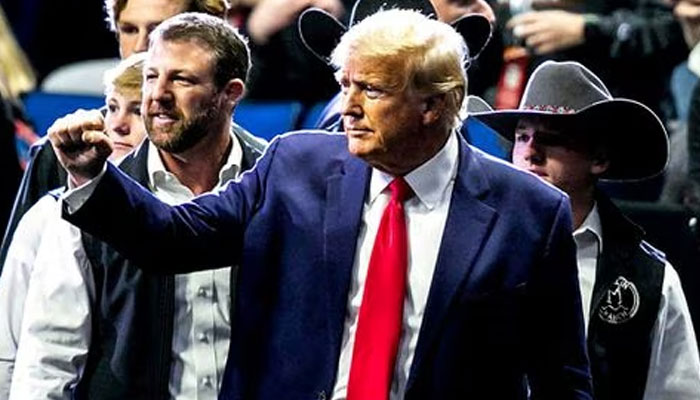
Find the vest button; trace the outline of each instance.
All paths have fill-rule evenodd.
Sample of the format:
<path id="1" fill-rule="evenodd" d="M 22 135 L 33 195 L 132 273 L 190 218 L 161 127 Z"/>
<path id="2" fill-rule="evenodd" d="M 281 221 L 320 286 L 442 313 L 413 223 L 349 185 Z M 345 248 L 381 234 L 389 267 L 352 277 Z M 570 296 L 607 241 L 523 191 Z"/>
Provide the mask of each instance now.
<path id="1" fill-rule="evenodd" d="M 321 391 L 317 393 L 317 400 L 326 400 L 327 398 L 326 392 L 325 391 Z"/>

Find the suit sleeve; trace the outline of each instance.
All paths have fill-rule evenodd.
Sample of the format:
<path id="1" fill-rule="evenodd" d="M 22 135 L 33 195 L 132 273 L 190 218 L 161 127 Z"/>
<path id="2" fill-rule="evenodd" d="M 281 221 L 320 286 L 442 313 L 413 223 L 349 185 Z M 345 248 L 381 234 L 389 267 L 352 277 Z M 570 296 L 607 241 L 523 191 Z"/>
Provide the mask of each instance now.
<path id="1" fill-rule="evenodd" d="M 109 163 L 107 169 L 87 201 L 73 213 L 68 213 L 64 204 L 63 217 L 78 227 L 111 245 L 121 253 L 141 267 L 160 273 L 183 273 L 238 264 L 242 250 L 244 233 L 248 222 L 265 199 L 267 187 L 267 176 L 280 140 L 273 142 L 253 169 L 243 174 L 239 181 L 231 182 L 220 191 L 198 197 L 191 202 L 176 206 L 167 205 Z"/>
<path id="2" fill-rule="evenodd" d="M 533 272 L 530 287 L 530 315 L 528 331 L 528 351 L 529 367 L 528 377 L 532 400 L 545 399 L 591 399 L 591 381 L 585 342 L 585 333 L 575 253 L 575 246 L 572 235 L 572 226 L 569 202 L 566 197 L 562 197 L 548 238 L 542 261 Z"/>
<path id="3" fill-rule="evenodd" d="M 14 233 L 21 218 L 40 198 L 53 189 L 63 186 L 66 181 L 66 174 L 60 166 L 49 140 L 43 139 L 30 148 L 30 161 L 22 178 L 9 219 L 0 248 L 0 272 L 7 256 L 8 249 Z"/>

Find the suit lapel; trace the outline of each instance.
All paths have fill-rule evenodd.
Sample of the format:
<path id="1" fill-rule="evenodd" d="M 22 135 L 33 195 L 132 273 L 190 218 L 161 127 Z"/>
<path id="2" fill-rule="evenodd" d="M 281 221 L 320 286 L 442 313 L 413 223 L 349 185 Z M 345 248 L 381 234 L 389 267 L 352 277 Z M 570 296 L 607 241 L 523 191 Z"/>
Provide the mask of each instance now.
<path id="1" fill-rule="evenodd" d="M 407 386 L 407 391 L 411 387 L 416 374 L 425 356 L 435 341 L 452 303 L 460 287 L 470 274 L 483 243 L 487 238 L 496 215 L 496 211 L 480 200 L 488 191 L 488 184 L 477 159 L 464 141 L 460 140 L 460 164 L 455 182 L 448 214 L 424 315 Z"/>
<path id="2" fill-rule="evenodd" d="M 326 206 L 324 220 L 324 246 L 323 250 L 325 262 L 327 279 L 327 304 L 331 353 L 339 357 L 349 288 L 359 229 L 361 225 L 363 208 L 371 169 L 366 163 L 354 157 L 348 155 L 341 170 L 327 179 L 326 198 Z"/>

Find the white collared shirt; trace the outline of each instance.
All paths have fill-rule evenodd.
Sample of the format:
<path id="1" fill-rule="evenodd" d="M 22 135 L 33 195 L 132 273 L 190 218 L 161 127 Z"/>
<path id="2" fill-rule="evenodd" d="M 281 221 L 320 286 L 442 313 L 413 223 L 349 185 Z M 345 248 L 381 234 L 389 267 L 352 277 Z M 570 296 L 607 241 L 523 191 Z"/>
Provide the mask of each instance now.
<path id="1" fill-rule="evenodd" d="M 644 396 L 644 400 L 695 400 L 700 399 L 700 359 L 689 311 L 677 272 L 670 263 L 666 262 L 660 303 L 656 321 L 652 331 L 652 338 L 650 362 Z M 596 204 L 579 228 L 574 231 L 574 238 L 577 248 L 577 258 L 579 269 L 579 277 L 586 331 L 590 320 L 590 307 L 596 273 L 598 256 L 603 251 L 603 239 L 600 216 Z"/>
<path id="2" fill-rule="evenodd" d="M 404 177 L 416 195 L 404 203 L 408 235 L 409 248 L 407 286 L 403 312 L 403 326 L 394 373 L 390 399 L 403 399 L 416 346 L 446 221 L 458 166 L 459 149 L 457 135 L 453 132 L 442 149 L 431 159 Z M 345 320 L 340 358 L 332 400 L 346 399 L 347 388 L 358 317 L 370 257 L 382 214 L 391 197 L 387 188 L 393 177 L 374 169 L 371 177 L 369 193 L 364 206 L 361 229 L 358 238 Z"/>
<path id="3" fill-rule="evenodd" d="M 20 220 L 12 238 L 5 262 L 0 277 L 0 399 L 6 399 L 9 395 L 10 387 L 20 336 L 20 331 L 24 309 L 25 299 L 37 253 L 45 233 L 45 228 L 51 219 L 57 216 L 58 203 L 52 196 L 43 196 L 33 207 L 28 210 Z"/>
<path id="4" fill-rule="evenodd" d="M 172 363 L 170 374 L 169 391 L 173 399 L 216 399 L 221 385 L 230 340 L 230 268 L 225 268 L 175 275 L 175 301 L 172 348 Z M 171 205 L 183 203 L 192 199 L 194 195 L 188 188 L 180 183 L 176 176 L 166 170 L 156 147 L 150 142 L 147 164 L 150 190 L 162 201 Z M 233 145 L 227 161 L 219 173 L 219 187 L 221 183 L 234 178 L 239 172 L 242 159 L 242 148 L 236 137 L 232 135 Z"/>
<path id="5" fill-rule="evenodd" d="M 85 278 L 83 265 L 87 263 L 78 231 L 76 230 L 71 241 L 69 232 L 52 236 L 41 247 L 47 246 L 52 254 L 71 254 L 73 259 L 55 260 L 51 263 L 37 264 L 32 274 L 22 328 L 22 334 L 12 386 L 12 399 L 70 398 L 70 393 L 83 369 L 90 338 L 90 295 L 92 280 Z M 228 350 L 230 334 L 230 267 L 175 276 L 175 304 L 172 346 L 172 360 L 169 390 L 172 399 L 216 399 L 221 385 Z M 193 193 L 166 170 L 155 146 L 148 141 L 149 150 L 147 165 L 150 190 L 161 200 L 170 204 L 185 202 L 194 197 Z M 219 184 L 233 178 L 239 173 L 242 160 L 242 148 L 237 138 L 232 133 L 233 145 L 229 157 L 219 173 Z M 46 292 L 56 294 L 50 301 L 44 301 Z M 55 273 L 48 273 L 40 269 L 51 269 Z M 89 290 L 75 290 L 82 285 Z M 30 301 L 30 296 L 35 296 L 38 301 Z M 55 217 L 61 221 L 59 212 Z"/>

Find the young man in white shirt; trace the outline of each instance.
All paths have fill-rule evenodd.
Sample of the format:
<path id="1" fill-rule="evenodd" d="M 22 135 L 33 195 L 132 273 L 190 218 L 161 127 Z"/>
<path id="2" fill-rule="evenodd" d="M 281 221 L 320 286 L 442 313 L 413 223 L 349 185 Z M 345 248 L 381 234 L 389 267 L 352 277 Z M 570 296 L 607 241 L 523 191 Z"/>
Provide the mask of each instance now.
<path id="1" fill-rule="evenodd" d="M 688 400 L 700 398 L 700 363 L 690 316 L 677 273 L 660 252 L 644 241 L 642 230 L 628 220 L 597 187 L 598 179 L 637 180 L 661 173 L 666 165 L 668 146 L 664 127 L 652 111 L 640 103 L 624 99 L 614 99 L 599 78 L 577 62 L 546 62 L 534 71 L 529 81 L 519 109 L 483 113 L 476 116 L 514 143 L 512 154 L 513 163 L 563 190 L 570 196 L 583 308 L 595 395 L 596 399 L 665 399 Z"/>

